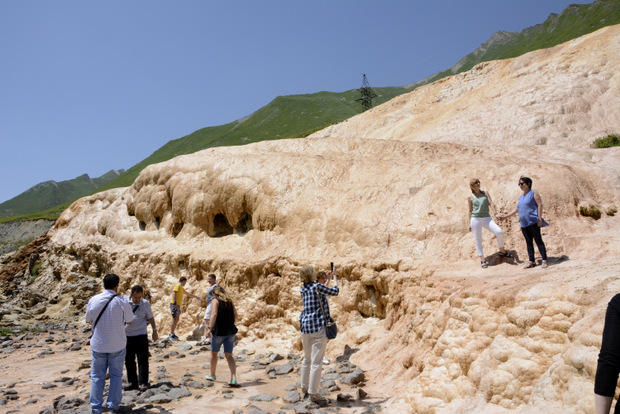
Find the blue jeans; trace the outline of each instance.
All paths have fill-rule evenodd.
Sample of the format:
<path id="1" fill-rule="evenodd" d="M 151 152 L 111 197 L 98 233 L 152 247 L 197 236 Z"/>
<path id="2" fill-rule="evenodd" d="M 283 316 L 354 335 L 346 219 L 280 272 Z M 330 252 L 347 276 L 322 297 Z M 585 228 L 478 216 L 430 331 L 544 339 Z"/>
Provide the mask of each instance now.
<path id="1" fill-rule="evenodd" d="M 107 404 L 109 410 L 115 410 L 119 408 L 122 397 L 122 385 L 123 365 L 125 358 L 126 350 L 124 347 L 121 351 L 114 353 L 99 353 L 91 350 L 92 359 L 91 368 L 91 381 L 90 402 L 91 408 L 93 413 L 99 414 L 104 412 L 103 399 L 103 393 L 105 385 L 106 373 L 109 367 L 109 373 L 110 383 Z"/>
<path id="2" fill-rule="evenodd" d="M 232 353 L 233 351 L 235 337 L 235 333 L 231 335 L 223 336 L 215 336 L 212 338 L 211 349 L 212 352 L 219 352 L 223 343 L 225 353 Z"/>

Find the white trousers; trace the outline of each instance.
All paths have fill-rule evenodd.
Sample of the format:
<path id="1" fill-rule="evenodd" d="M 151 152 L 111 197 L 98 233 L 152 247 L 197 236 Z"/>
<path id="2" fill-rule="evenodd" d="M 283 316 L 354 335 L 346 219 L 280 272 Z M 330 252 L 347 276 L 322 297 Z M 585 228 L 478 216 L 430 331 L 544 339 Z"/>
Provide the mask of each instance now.
<path id="1" fill-rule="evenodd" d="M 317 394 L 319 391 L 319 386 L 321 375 L 323 358 L 325 354 L 327 339 L 324 327 L 317 332 L 310 334 L 301 334 L 304 356 L 301 368 L 301 386 L 302 390 L 307 390 L 309 394 Z"/>
<path id="2" fill-rule="evenodd" d="M 482 240 L 482 227 L 492 232 L 496 236 L 498 245 L 500 248 L 504 247 L 503 231 L 492 219 L 491 217 L 479 218 L 471 217 L 470 224 L 474 237 L 475 246 L 478 256 L 483 257 Z"/>

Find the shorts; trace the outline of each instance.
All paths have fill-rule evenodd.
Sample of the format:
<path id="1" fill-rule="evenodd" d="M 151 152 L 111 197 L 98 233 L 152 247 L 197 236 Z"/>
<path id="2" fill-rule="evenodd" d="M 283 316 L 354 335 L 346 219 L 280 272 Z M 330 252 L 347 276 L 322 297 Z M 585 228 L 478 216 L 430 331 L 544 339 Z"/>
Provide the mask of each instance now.
<path id="1" fill-rule="evenodd" d="M 170 311 L 173 318 L 174 318 L 178 316 L 181 314 L 181 309 L 180 305 L 177 305 L 170 303 Z"/>
<path id="2" fill-rule="evenodd" d="M 232 353 L 233 351 L 235 337 L 235 333 L 231 335 L 223 336 L 214 336 L 211 341 L 211 352 L 219 352 L 222 344 L 224 345 L 224 353 Z"/>

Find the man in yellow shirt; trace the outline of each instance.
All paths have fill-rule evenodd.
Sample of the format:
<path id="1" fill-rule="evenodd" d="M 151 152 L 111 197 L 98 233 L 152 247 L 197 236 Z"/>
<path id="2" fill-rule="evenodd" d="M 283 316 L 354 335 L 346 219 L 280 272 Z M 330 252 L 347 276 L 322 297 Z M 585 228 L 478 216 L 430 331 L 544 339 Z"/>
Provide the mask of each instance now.
<path id="1" fill-rule="evenodd" d="M 171 332 L 169 336 L 169 340 L 180 340 L 175 334 L 175 330 L 180 318 L 182 301 L 185 294 L 190 297 L 200 300 L 200 297 L 194 295 L 186 291 L 184 287 L 187 281 L 187 277 L 181 277 L 178 283 L 174 286 L 171 298 L 170 307 L 172 318 Z"/>

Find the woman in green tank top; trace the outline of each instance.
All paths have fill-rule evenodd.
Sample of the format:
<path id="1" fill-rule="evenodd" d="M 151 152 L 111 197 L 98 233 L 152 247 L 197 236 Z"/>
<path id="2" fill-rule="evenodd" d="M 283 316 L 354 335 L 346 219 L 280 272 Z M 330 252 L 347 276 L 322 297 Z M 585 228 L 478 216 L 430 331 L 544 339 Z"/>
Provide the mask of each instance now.
<path id="1" fill-rule="evenodd" d="M 497 216 L 497 211 L 492 201 L 489 193 L 481 190 L 480 185 L 480 180 L 475 178 L 470 181 L 470 188 L 472 193 L 468 198 L 468 211 L 469 231 L 473 232 L 477 255 L 481 263 L 481 268 L 488 268 L 488 263 L 484 258 L 482 244 L 482 229 L 483 227 L 490 231 L 496 236 L 498 245 L 500 252 L 500 256 L 507 256 L 508 254 L 504 247 L 503 232 L 499 226 L 493 221 L 490 215 L 490 209 L 493 210 L 494 216 Z"/>

